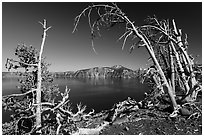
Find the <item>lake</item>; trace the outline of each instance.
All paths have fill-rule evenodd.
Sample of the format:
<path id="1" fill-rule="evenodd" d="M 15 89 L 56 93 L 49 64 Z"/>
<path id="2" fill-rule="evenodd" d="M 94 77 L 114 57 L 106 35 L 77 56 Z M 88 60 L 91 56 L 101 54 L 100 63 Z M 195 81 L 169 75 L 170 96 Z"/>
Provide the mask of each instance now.
<path id="1" fill-rule="evenodd" d="M 53 84 L 58 84 L 60 91 L 64 92 L 66 86 L 71 89 L 70 94 L 70 102 L 72 103 L 72 107 L 75 107 L 76 104 L 81 102 L 83 105 L 87 105 L 87 110 L 95 109 L 95 112 L 99 112 L 102 110 L 110 109 L 114 104 L 115 103 L 125 100 L 128 97 L 134 98 L 137 102 L 143 99 L 144 97 L 143 95 L 145 91 L 149 91 L 147 85 L 140 83 L 138 79 L 129 79 L 106 78 L 108 79 L 100 78 L 91 79 L 87 78 L 55 78 Z M 2 78 L 2 95 L 6 95 L 14 93 L 20 93 L 20 90 L 16 88 L 19 86 L 18 79 L 19 78 Z M 2 109 L 2 122 L 5 122 L 10 120 L 9 115 L 13 112 L 6 112 Z"/>

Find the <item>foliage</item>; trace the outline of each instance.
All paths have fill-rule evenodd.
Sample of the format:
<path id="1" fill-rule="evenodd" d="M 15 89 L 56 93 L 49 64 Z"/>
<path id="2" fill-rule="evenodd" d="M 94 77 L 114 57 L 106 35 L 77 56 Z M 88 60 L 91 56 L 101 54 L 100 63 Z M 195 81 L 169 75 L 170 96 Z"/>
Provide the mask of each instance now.
<path id="1" fill-rule="evenodd" d="M 29 92 L 31 93 L 27 94 L 26 93 L 32 90 L 37 88 L 37 66 L 32 66 L 29 64 L 37 64 L 38 62 L 38 56 L 39 58 L 38 52 L 34 47 L 23 44 L 24 45 L 18 45 L 15 51 L 15 54 L 19 60 L 15 61 L 11 59 L 7 59 L 7 63 L 6 66 L 9 70 L 13 68 L 14 69 L 18 69 L 22 68 L 26 71 L 22 72 L 18 72 L 18 74 L 21 78 L 19 79 L 20 85 L 18 88 L 21 90 L 22 94 L 24 93 L 25 94 L 22 98 L 22 96 L 17 97 L 13 96 L 7 96 L 3 98 L 3 108 L 6 110 L 13 110 L 12 119 L 12 121 L 17 121 L 21 119 L 23 118 L 21 117 L 32 117 L 35 113 L 35 111 L 32 105 L 35 103 L 35 96 L 36 96 L 34 92 Z M 45 60 L 44 59 L 41 66 L 42 68 L 42 80 L 43 84 L 42 89 L 42 100 L 48 102 L 52 103 L 56 97 L 59 93 L 59 88 L 55 85 L 51 85 L 53 79 L 52 75 L 49 74 L 48 68 L 49 64 L 45 62 Z"/>
<path id="2" fill-rule="evenodd" d="M 16 134 L 20 135 L 29 134 L 70 134 L 76 130 L 77 130 L 75 123 L 78 121 L 85 120 L 90 117 L 95 112 L 85 113 L 86 107 L 81 105 L 82 104 L 77 105 L 78 112 L 74 113 L 72 112 L 71 105 L 69 102 L 69 93 L 70 89 L 66 88 L 64 93 L 61 93 L 57 85 L 52 84 L 53 80 L 53 76 L 49 72 L 47 67 L 51 64 L 46 63 L 45 58 L 39 58 L 42 54 L 42 47 L 45 44 L 42 42 L 41 48 L 41 52 L 38 52 L 34 47 L 30 46 L 22 45 L 18 45 L 15 51 L 15 56 L 16 54 L 18 60 L 8 59 L 5 66 L 8 70 L 15 69 L 20 69 L 25 71 L 18 72 L 18 75 L 22 77 L 19 79 L 20 85 L 18 88 L 21 90 L 22 94 L 14 94 L 3 96 L 2 101 L 2 106 L 5 111 L 12 111 L 11 120 L 7 123 L 3 123 L 3 134 L 9 134 L 11 135 Z M 37 118 L 37 109 L 40 104 L 40 128 L 38 127 Z M 40 83 L 40 90 L 41 94 L 40 103 L 37 102 L 38 98 L 37 94 L 39 85 Z M 46 20 L 44 20 L 44 24 L 42 23 L 44 30 L 44 34 L 50 27 L 46 28 Z M 43 41 L 45 42 L 45 37 L 43 37 Z M 37 72 L 41 69 L 41 73 Z M 38 76 L 40 76 L 40 82 L 38 77 Z"/>

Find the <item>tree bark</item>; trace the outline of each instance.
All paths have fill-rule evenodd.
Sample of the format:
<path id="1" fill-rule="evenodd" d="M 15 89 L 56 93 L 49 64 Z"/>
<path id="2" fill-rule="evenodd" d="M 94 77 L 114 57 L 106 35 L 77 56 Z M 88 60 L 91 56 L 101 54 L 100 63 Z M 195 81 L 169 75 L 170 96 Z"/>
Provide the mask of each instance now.
<path id="1" fill-rule="evenodd" d="M 178 32 L 174 19 L 173 21 L 173 25 L 175 33 L 177 37 L 178 45 L 184 56 L 188 64 L 189 69 L 190 73 L 191 86 L 190 84 L 191 88 L 191 89 L 195 86 L 197 82 L 196 83 L 195 75 L 193 71 L 192 64 L 192 62 L 189 57 L 185 48 L 184 47 L 181 37 L 181 30 Z M 188 94 L 188 90 L 187 93 L 185 94 Z"/>
<path id="2" fill-rule="evenodd" d="M 41 126 L 41 93 L 42 79 L 41 75 L 42 69 L 41 71 L 42 55 L 44 46 L 47 33 L 46 35 L 46 33 L 49 28 L 46 28 L 46 20 L 44 20 L 43 23 L 40 24 L 43 26 L 43 35 L 41 44 L 41 48 L 39 54 L 38 70 L 37 78 L 38 78 L 37 86 L 36 99 L 37 106 L 36 111 L 36 128 L 40 128 Z"/>
<path id="3" fill-rule="evenodd" d="M 154 75 L 153 74 L 153 79 L 157 86 L 157 87 L 160 91 L 159 95 L 161 92 L 163 95 L 164 91 L 163 86 L 162 87 L 161 81 L 159 77 L 157 77 Z M 159 80 L 157 79 L 159 78 Z"/>
<path id="4" fill-rule="evenodd" d="M 173 55 L 172 49 L 170 45 L 169 44 L 169 48 L 170 54 L 169 52 L 170 57 L 170 61 L 171 71 L 171 83 L 174 96 L 175 96 L 175 69 Z"/>
<path id="5" fill-rule="evenodd" d="M 187 93 L 190 89 L 190 88 L 186 79 L 186 77 L 184 71 L 184 70 L 180 61 L 179 55 L 174 46 L 173 42 L 169 43 L 171 44 L 172 52 L 173 50 L 176 60 L 176 62 L 178 66 L 178 70 L 181 76 L 182 83 L 184 84 L 184 87 Z"/>
<path id="6" fill-rule="evenodd" d="M 129 34 L 126 35 L 125 39 L 131 35 L 133 35 L 137 37 L 144 43 L 143 46 L 145 46 L 153 61 L 157 70 L 160 75 L 162 84 L 162 86 L 164 86 L 167 88 L 169 97 L 170 97 L 172 105 L 174 109 L 174 112 L 177 113 L 178 107 L 177 103 L 176 102 L 175 97 L 174 97 L 172 89 L 169 84 L 159 63 L 157 59 L 156 58 L 154 51 L 150 42 L 146 36 L 139 30 L 141 27 L 139 28 L 134 25 L 134 22 L 131 22 L 127 16 L 118 8 L 116 4 L 112 4 L 115 6 L 103 5 L 99 5 L 101 4 L 97 5 L 90 6 L 84 9 L 75 19 L 75 24 L 73 32 L 75 31 L 81 17 L 87 10 L 90 12 L 91 12 L 92 8 L 99 7 L 110 8 L 111 11 L 109 12 L 106 11 L 105 13 L 101 15 L 99 14 L 101 20 L 106 15 L 111 15 L 116 16 L 119 18 L 120 18 L 126 22 L 126 27 L 127 31 L 125 34 L 128 32 Z M 91 27 L 90 25 L 91 31 L 92 33 L 95 26 L 95 23 L 93 23 Z M 165 32 L 159 28 L 155 27 L 164 33 L 166 34 L 166 32 Z M 88 14 L 89 21 L 89 25 L 90 23 L 90 16 Z M 172 37 L 168 37 L 171 38 L 172 41 Z M 122 38 L 124 36 L 123 34 Z M 124 40 L 123 44 L 125 42 Z M 116 12 L 111 12 L 114 11 Z"/>
<path id="7" fill-rule="evenodd" d="M 162 79 L 163 83 L 162 85 L 166 86 L 166 87 L 168 91 L 169 96 L 171 100 L 172 105 L 174 110 L 177 110 L 178 106 L 176 102 L 175 97 L 174 97 L 172 89 L 169 84 L 160 65 L 159 66 L 158 60 L 157 60 L 153 50 L 151 46 L 149 41 L 146 39 L 145 39 L 143 35 L 139 33 L 139 32 L 135 27 L 133 23 L 126 17 L 128 16 L 124 16 L 125 20 L 130 23 L 131 27 L 132 25 L 133 30 L 138 37 L 144 42 L 145 46 L 151 57 L 153 61 L 156 66 L 159 73 Z"/>

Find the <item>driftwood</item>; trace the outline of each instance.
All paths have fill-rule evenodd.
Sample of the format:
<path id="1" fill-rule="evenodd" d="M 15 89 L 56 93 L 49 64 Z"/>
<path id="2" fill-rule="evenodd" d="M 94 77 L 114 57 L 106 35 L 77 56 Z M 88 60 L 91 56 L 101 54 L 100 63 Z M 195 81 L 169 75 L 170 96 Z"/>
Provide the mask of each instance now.
<path id="1" fill-rule="evenodd" d="M 139 108 L 140 103 L 139 103 L 134 100 L 130 98 L 128 98 L 128 99 L 122 102 L 120 102 L 114 105 L 112 109 L 105 111 L 99 113 L 94 115 L 93 118 L 97 118 L 96 119 L 102 116 L 107 116 L 103 119 L 106 121 L 104 121 L 96 127 L 94 128 L 78 128 L 78 130 L 71 135 L 99 135 L 102 130 L 107 126 L 114 122 L 116 119 L 117 118 L 126 115 L 131 112 L 138 110 Z"/>

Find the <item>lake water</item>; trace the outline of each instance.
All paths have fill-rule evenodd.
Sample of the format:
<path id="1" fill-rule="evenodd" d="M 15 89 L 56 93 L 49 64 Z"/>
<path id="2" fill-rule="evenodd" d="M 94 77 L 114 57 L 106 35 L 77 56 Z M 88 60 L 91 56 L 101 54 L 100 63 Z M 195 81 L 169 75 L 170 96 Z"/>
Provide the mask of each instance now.
<path id="1" fill-rule="evenodd" d="M 137 102 L 138 101 L 142 100 L 144 96 L 143 95 L 145 91 L 149 91 L 147 85 L 143 84 L 140 83 L 138 79 L 113 79 L 109 78 L 107 79 L 103 79 L 97 78 L 99 79 L 78 78 L 79 79 L 73 78 L 55 78 L 53 85 L 54 84 L 58 84 L 60 91 L 64 91 L 66 86 L 71 89 L 70 94 L 70 102 L 72 103 L 72 107 L 75 107 L 76 104 L 81 102 L 83 105 L 87 105 L 87 109 L 90 110 L 93 108 L 96 112 L 100 112 L 101 110 L 110 109 L 113 105 L 113 104 L 124 100 L 128 97 L 134 98 Z M 20 93 L 20 90 L 16 88 L 19 86 L 18 79 L 16 78 L 3 78 L 2 81 L 2 95 L 6 95 L 14 93 Z M 6 112 L 3 110 L 2 114 L 3 118 L 2 117 L 2 122 L 9 121 L 9 114 L 13 113 L 11 112 Z"/>

